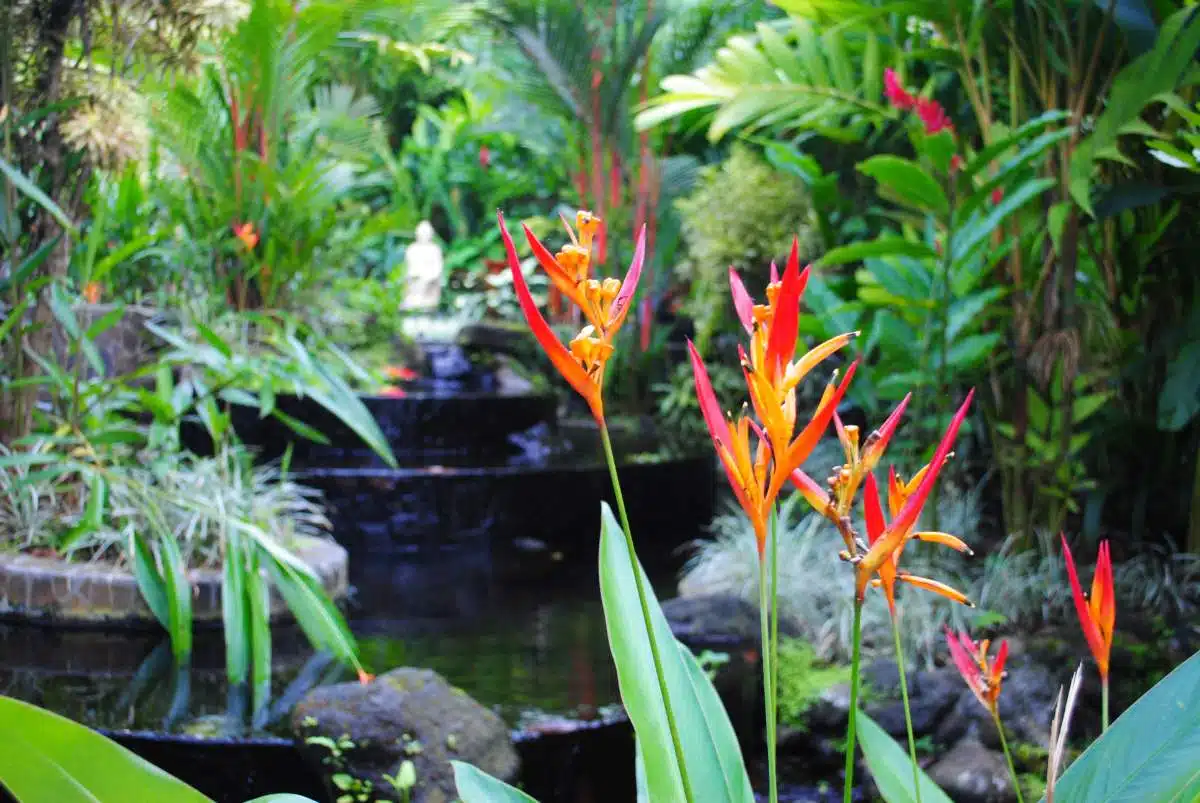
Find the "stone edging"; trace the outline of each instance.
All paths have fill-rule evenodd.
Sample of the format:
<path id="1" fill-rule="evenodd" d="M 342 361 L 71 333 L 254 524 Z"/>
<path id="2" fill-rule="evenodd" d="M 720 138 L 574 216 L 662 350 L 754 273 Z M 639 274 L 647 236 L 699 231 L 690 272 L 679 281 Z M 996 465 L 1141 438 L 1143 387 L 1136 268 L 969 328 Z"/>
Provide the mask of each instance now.
<path id="1" fill-rule="evenodd" d="M 133 574 L 126 569 L 100 563 L 70 563 L 59 559 L 0 553 L 0 618 L 66 626 L 157 626 L 157 622 L 142 598 Z M 333 540 L 303 537 L 297 540 L 293 553 L 313 569 L 326 591 L 336 600 L 344 599 L 348 590 L 348 557 L 345 549 Z M 192 601 L 193 617 L 196 624 L 220 624 L 222 617 L 221 587 L 223 574 L 220 569 L 192 569 L 188 574 L 193 593 Z M 272 587 L 270 608 L 272 621 L 287 617 L 287 608 L 277 591 Z"/>

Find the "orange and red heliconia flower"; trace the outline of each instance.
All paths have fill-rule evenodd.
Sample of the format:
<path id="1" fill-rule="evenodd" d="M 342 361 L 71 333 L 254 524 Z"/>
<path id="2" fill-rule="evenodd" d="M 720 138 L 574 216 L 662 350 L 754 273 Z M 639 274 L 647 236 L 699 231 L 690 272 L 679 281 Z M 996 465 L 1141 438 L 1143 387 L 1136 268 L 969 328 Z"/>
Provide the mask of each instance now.
<path id="1" fill-rule="evenodd" d="M 873 478 L 869 479 L 865 504 L 870 505 L 873 496 L 876 510 L 867 509 L 867 522 L 869 542 L 867 551 L 859 557 L 855 564 L 857 600 L 864 600 L 867 587 L 877 578 L 886 585 L 885 576 L 900 577 L 897 566 L 899 557 L 906 543 L 914 537 L 913 529 L 936 480 L 949 455 L 958 431 L 967 414 L 974 394 L 972 390 L 951 421 L 929 464 L 907 486 L 899 487 L 898 480 L 890 481 L 889 503 L 893 508 L 893 520 L 884 527 Z M 905 581 L 967 604 L 965 596 L 935 581 L 905 575 Z M 965 545 L 958 539 L 943 533 L 928 533 L 924 539 L 965 550 Z M 872 528 L 877 533 L 871 536 Z"/>
<path id="2" fill-rule="evenodd" d="M 751 340 L 749 351 L 739 346 L 739 354 L 754 415 L 740 414 L 736 420 L 724 416 L 702 359 L 690 340 L 689 346 L 698 402 L 715 448 L 734 493 L 753 525 L 760 559 L 765 555 L 768 521 L 773 505 L 792 472 L 806 459 L 824 433 L 853 376 L 858 363 L 852 363 L 840 383 L 829 382 L 809 422 L 797 433 L 796 386 L 815 366 L 851 340 L 856 332 L 833 337 L 794 361 L 798 335 L 800 299 L 808 278 L 808 269 L 799 271 L 798 241 L 794 242 L 782 279 L 773 265 L 766 304 L 755 305 L 736 272 L 729 271 L 734 307 Z"/>
<path id="3" fill-rule="evenodd" d="M 989 660 L 988 653 L 990 642 L 986 640 L 976 644 L 966 632 L 956 633 L 945 627 L 946 637 L 951 656 L 958 670 L 977 699 L 984 705 L 994 718 L 998 718 L 998 701 L 1004 676 L 1004 667 L 1008 654 L 1008 643 L 1002 640 L 995 658 Z"/>
<path id="4" fill-rule="evenodd" d="M 833 418 L 836 432 L 846 458 L 845 464 L 834 468 L 832 475 L 826 480 L 833 496 L 799 468 L 792 473 L 792 482 L 814 509 L 833 523 L 842 531 L 841 522 L 849 513 L 854 497 L 866 474 L 874 470 L 892 437 L 911 398 L 911 393 L 906 395 L 880 427 L 872 432 L 860 446 L 860 431 L 855 425 L 845 426 L 835 411 Z M 854 548 L 846 532 L 841 532 L 849 550 Z"/>
<path id="5" fill-rule="evenodd" d="M 554 255 L 533 235 L 527 225 L 523 229 L 534 256 L 562 295 L 578 307 L 588 322 L 574 339 L 564 346 L 538 309 L 525 280 L 516 250 L 501 213 L 497 213 L 501 234 L 520 307 L 532 332 L 557 370 L 585 400 L 598 422 L 603 422 L 603 386 L 605 366 L 614 349 L 613 341 L 627 315 L 641 273 L 645 255 L 645 228 L 640 232 L 629 269 L 623 281 L 615 278 L 595 279 L 590 277 L 593 241 L 602 230 L 602 221 L 589 212 L 579 211 L 576 218 L 578 237 L 564 218 L 564 223 L 571 241 Z"/>
<path id="6" fill-rule="evenodd" d="M 101 301 L 102 287 L 98 282 L 90 281 L 84 285 L 82 293 L 85 300 L 90 304 L 97 304 Z"/>
<path id="7" fill-rule="evenodd" d="M 883 589 L 891 614 L 896 615 L 895 586 L 898 581 L 938 594 L 954 602 L 973 607 L 973 603 L 961 592 L 939 581 L 911 574 L 899 568 L 900 558 L 908 541 L 915 540 L 943 545 L 969 555 L 973 553 L 969 546 L 958 537 L 945 532 L 933 531 L 911 532 L 911 526 L 910 531 L 880 565 L 874 578 L 866 578 L 869 583 Z M 873 474 L 868 474 L 864 486 L 864 515 L 869 545 L 874 546 L 888 530 L 879 499 L 877 485 Z M 893 517 L 898 516 L 908 498 L 915 493 L 928 467 L 927 466 L 906 485 L 899 482 L 893 468 L 889 474 L 889 510 Z"/>
<path id="8" fill-rule="evenodd" d="M 1103 682 L 1107 683 L 1109 672 L 1109 662 L 1115 624 L 1115 597 L 1110 549 L 1107 540 L 1100 543 L 1090 597 L 1085 598 L 1079 580 L 1073 557 L 1064 535 L 1061 535 L 1064 553 L 1075 605 L 1083 631 L 1100 673 Z"/>

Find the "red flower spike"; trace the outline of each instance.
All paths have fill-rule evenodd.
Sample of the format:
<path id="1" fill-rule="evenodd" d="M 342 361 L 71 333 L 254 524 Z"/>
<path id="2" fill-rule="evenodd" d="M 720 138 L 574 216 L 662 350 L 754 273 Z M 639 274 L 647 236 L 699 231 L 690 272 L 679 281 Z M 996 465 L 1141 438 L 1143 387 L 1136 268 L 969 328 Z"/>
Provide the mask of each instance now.
<path id="1" fill-rule="evenodd" d="M 1092 585 L 1090 599 L 1085 599 L 1079 580 L 1074 560 L 1064 535 L 1060 535 L 1063 544 L 1065 560 L 1075 605 L 1082 629 L 1103 681 L 1107 682 L 1113 633 L 1115 624 L 1115 600 L 1110 550 L 1107 540 L 1101 542 Z"/>
<path id="2" fill-rule="evenodd" d="M 933 458 L 929 464 L 930 468 L 915 493 L 906 503 L 892 524 L 907 530 L 915 523 L 941 469 L 945 463 L 961 425 L 965 419 L 974 395 L 974 389 L 972 389 L 952 420 L 936 450 Z"/>
<path id="3" fill-rule="evenodd" d="M 718 451 L 722 448 L 732 453 L 732 442 L 729 430 L 714 391 L 706 368 L 692 341 L 688 339 L 689 354 L 692 364 L 698 405 L 710 434 Z M 738 486 L 735 478 L 731 474 L 730 479 L 731 485 Z"/>
<path id="4" fill-rule="evenodd" d="M 754 303 L 734 267 L 730 265 L 729 274 L 731 292 L 738 317 L 747 333 L 752 335 L 754 322 L 753 317 Z"/>
<path id="5" fill-rule="evenodd" d="M 532 332 L 557 370 L 585 400 L 598 422 L 603 422 L 603 405 L 599 386 L 594 382 L 581 365 L 560 341 L 538 309 L 524 278 L 514 244 L 504 222 L 502 212 L 497 215 L 515 291 L 523 314 Z"/>
<path id="6" fill-rule="evenodd" d="M 915 99 L 901 84 L 894 69 L 888 67 L 884 72 L 884 82 L 885 94 L 891 105 L 899 110 L 909 110 L 917 103 Z"/>
<path id="7" fill-rule="evenodd" d="M 568 274 L 555 257 L 538 239 L 526 225 L 522 224 L 526 239 L 535 257 L 559 291 L 568 298 L 577 306 L 581 307 L 586 303 L 583 295 L 579 288 L 577 278 Z M 572 231 L 568 225 L 568 232 Z"/>
<path id="8" fill-rule="evenodd" d="M 800 275 L 799 268 L 798 239 L 794 239 L 790 255 L 780 284 L 779 295 L 774 314 L 770 324 L 766 349 L 766 371 L 769 382 L 778 375 L 779 370 L 790 361 L 795 352 L 799 323 L 799 308 L 800 298 L 807 280 L 807 269 L 803 280 Z"/>
<path id="9" fill-rule="evenodd" d="M 801 469 L 796 469 L 792 473 L 790 478 L 793 484 L 818 514 L 825 515 L 830 510 L 832 503 L 830 496 L 821 486 Z"/>
<path id="10" fill-rule="evenodd" d="M 877 485 L 873 473 L 867 473 L 864 484 L 864 515 L 869 544 L 873 544 L 882 536 L 886 526 L 879 498 Z"/>
<path id="11" fill-rule="evenodd" d="M 638 237 L 630 267 L 621 283 L 621 288 L 612 304 L 606 328 L 614 333 L 623 323 L 630 307 L 630 303 L 636 291 L 644 263 L 646 243 L 646 229 L 644 224 Z"/>
<path id="12" fill-rule="evenodd" d="M 863 462 L 865 470 L 870 471 L 876 467 L 897 427 L 913 394 L 909 393 L 901 401 L 881 426 L 868 439 L 863 451 Z"/>
<path id="13" fill-rule="evenodd" d="M 973 398 L 973 389 L 952 420 L 921 480 L 920 484 L 900 509 L 882 537 L 872 544 L 856 566 L 856 588 L 860 600 L 864 599 L 867 586 L 887 561 L 895 562 L 906 541 L 911 537 L 911 531 L 932 488 L 934 482 L 949 453 L 954 440 Z M 893 498 L 891 486 L 889 488 L 889 501 Z"/>
<path id="14" fill-rule="evenodd" d="M 922 98 L 916 101 L 916 108 L 917 114 L 924 126 L 927 134 L 933 135 L 945 130 L 952 130 L 953 126 L 948 116 L 941 105 L 935 100 Z"/>
<path id="15" fill-rule="evenodd" d="M 824 398 L 810 421 L 796 438 L 789 444 L 785 456 L 779 461 L 785 466 L 799 466 L 806 460 L 827 429 L 831 418 L 847 390 L 860 362 L 856 360 L 848 366 L 841 383 L 831 393 L 828 388 Z M 780 488 L 789 477 L 781 474 L 777 484 Z"/>

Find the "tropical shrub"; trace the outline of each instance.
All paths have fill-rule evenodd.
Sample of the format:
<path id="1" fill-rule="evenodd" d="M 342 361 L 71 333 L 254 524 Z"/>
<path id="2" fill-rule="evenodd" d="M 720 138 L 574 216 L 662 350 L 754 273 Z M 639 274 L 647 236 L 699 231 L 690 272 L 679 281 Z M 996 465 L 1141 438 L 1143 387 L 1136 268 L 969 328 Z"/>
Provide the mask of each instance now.
<path id="1" fill-rule="evenodd" d="M 689 195 L 676 201 L 687 251 L 675 268 L 677 276 L 691 286 L 685 312 L 694 322 L 696 343 L 703 349 L 718 332 L 730 331 L 732 322 L 725 305 L 719 303 L 730 267 L 742 268 L 772 261 L 785 255 L 796 233 L 800 233 L 802 259 L 812 262 L 824 249 L 815 227 L 806 186 L 801 180 L 776 170 L 746 146 L 733 146 L 726 161 L 701 169 L 697 185 Z"/>

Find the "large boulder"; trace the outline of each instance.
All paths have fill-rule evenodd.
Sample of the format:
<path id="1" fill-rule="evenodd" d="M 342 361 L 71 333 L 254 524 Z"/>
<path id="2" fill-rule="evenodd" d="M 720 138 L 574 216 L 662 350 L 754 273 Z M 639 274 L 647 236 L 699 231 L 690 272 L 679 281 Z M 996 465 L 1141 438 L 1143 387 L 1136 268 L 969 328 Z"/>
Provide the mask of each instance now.
<path id="1" fill-rule="evenodd" d="M 761 627 L 758 607 L 739 596 L 731 594 L 708 594 L 699 596 L 683 596 L 668 600 L 662 604 L 662 609 L 674 635 L 686 643 L 697 645 L 731 645 L 758 644 L 761 639 Z M 779 633 L 782 638 L 797 638 L 801 636 L 801 629 L 797 621 L 782 612 L 779 618 Z"/>
<path id="2" fill-rule="evenodd" d="M 1011 740 L 1034 745 L 1044 749 L 1049 746 L 1049 730 L 1060 683 L 1047 668 L 1031 662 L 1027 662 L 1006 672 L 1000 702 L 1003 723 Z M 999 734 L 989 712 L 968 689 L 964 688 L 953 708 L 940 719 L 935 735 L 936 742 L 951 745 L 968 736 L 978 737 L 987 747 L 996 748 L 1000 746 Z"/>
<path id="3" fill-rule="evenodd" d="M 931 779 L 957 803 L 1008 803 L 1016 798 L 1006 761 L 1002 754 L 988 749 L 976 739 L 969 738 L 960 742 L 930 768 L 929 773 Z"/>
<path id="4" fill-rule="evenodd" d="M 450 760 L 467 762 L 504 781 L 515 781 L 520 764 L 507 727 L 501 718 L 429 669 L 398 668 L 364 684 L 353 682 L 316 688 L 304 698 L 292 713 L 292 728 L 312 760 L 318 762 L 340 788 L 352 779 L 358 791 L 370 791 L 370 801 L 408 800 L 412 803 L 449 803 L 458 799 Z M 411 762 L 416 777 L 408 798 L 403 798 L 393 785 L 405 760 Z"/>
<path id="5" fill-rule="evenodd" d="M 954 708 L 965 687 L 954 669 L 945 668 L 933 671 L 909 671 L 908 676 L 910 709 L 914 733 L 919 737 L 936 731 L 945 715 Z M 894 660 L 880 658 L 863 668 L 863 682 L 869 696 L 865 709 L 880 727 L 896 738 L 906 737 L 907 731 L 900 689 L 899 670 Z"/>

